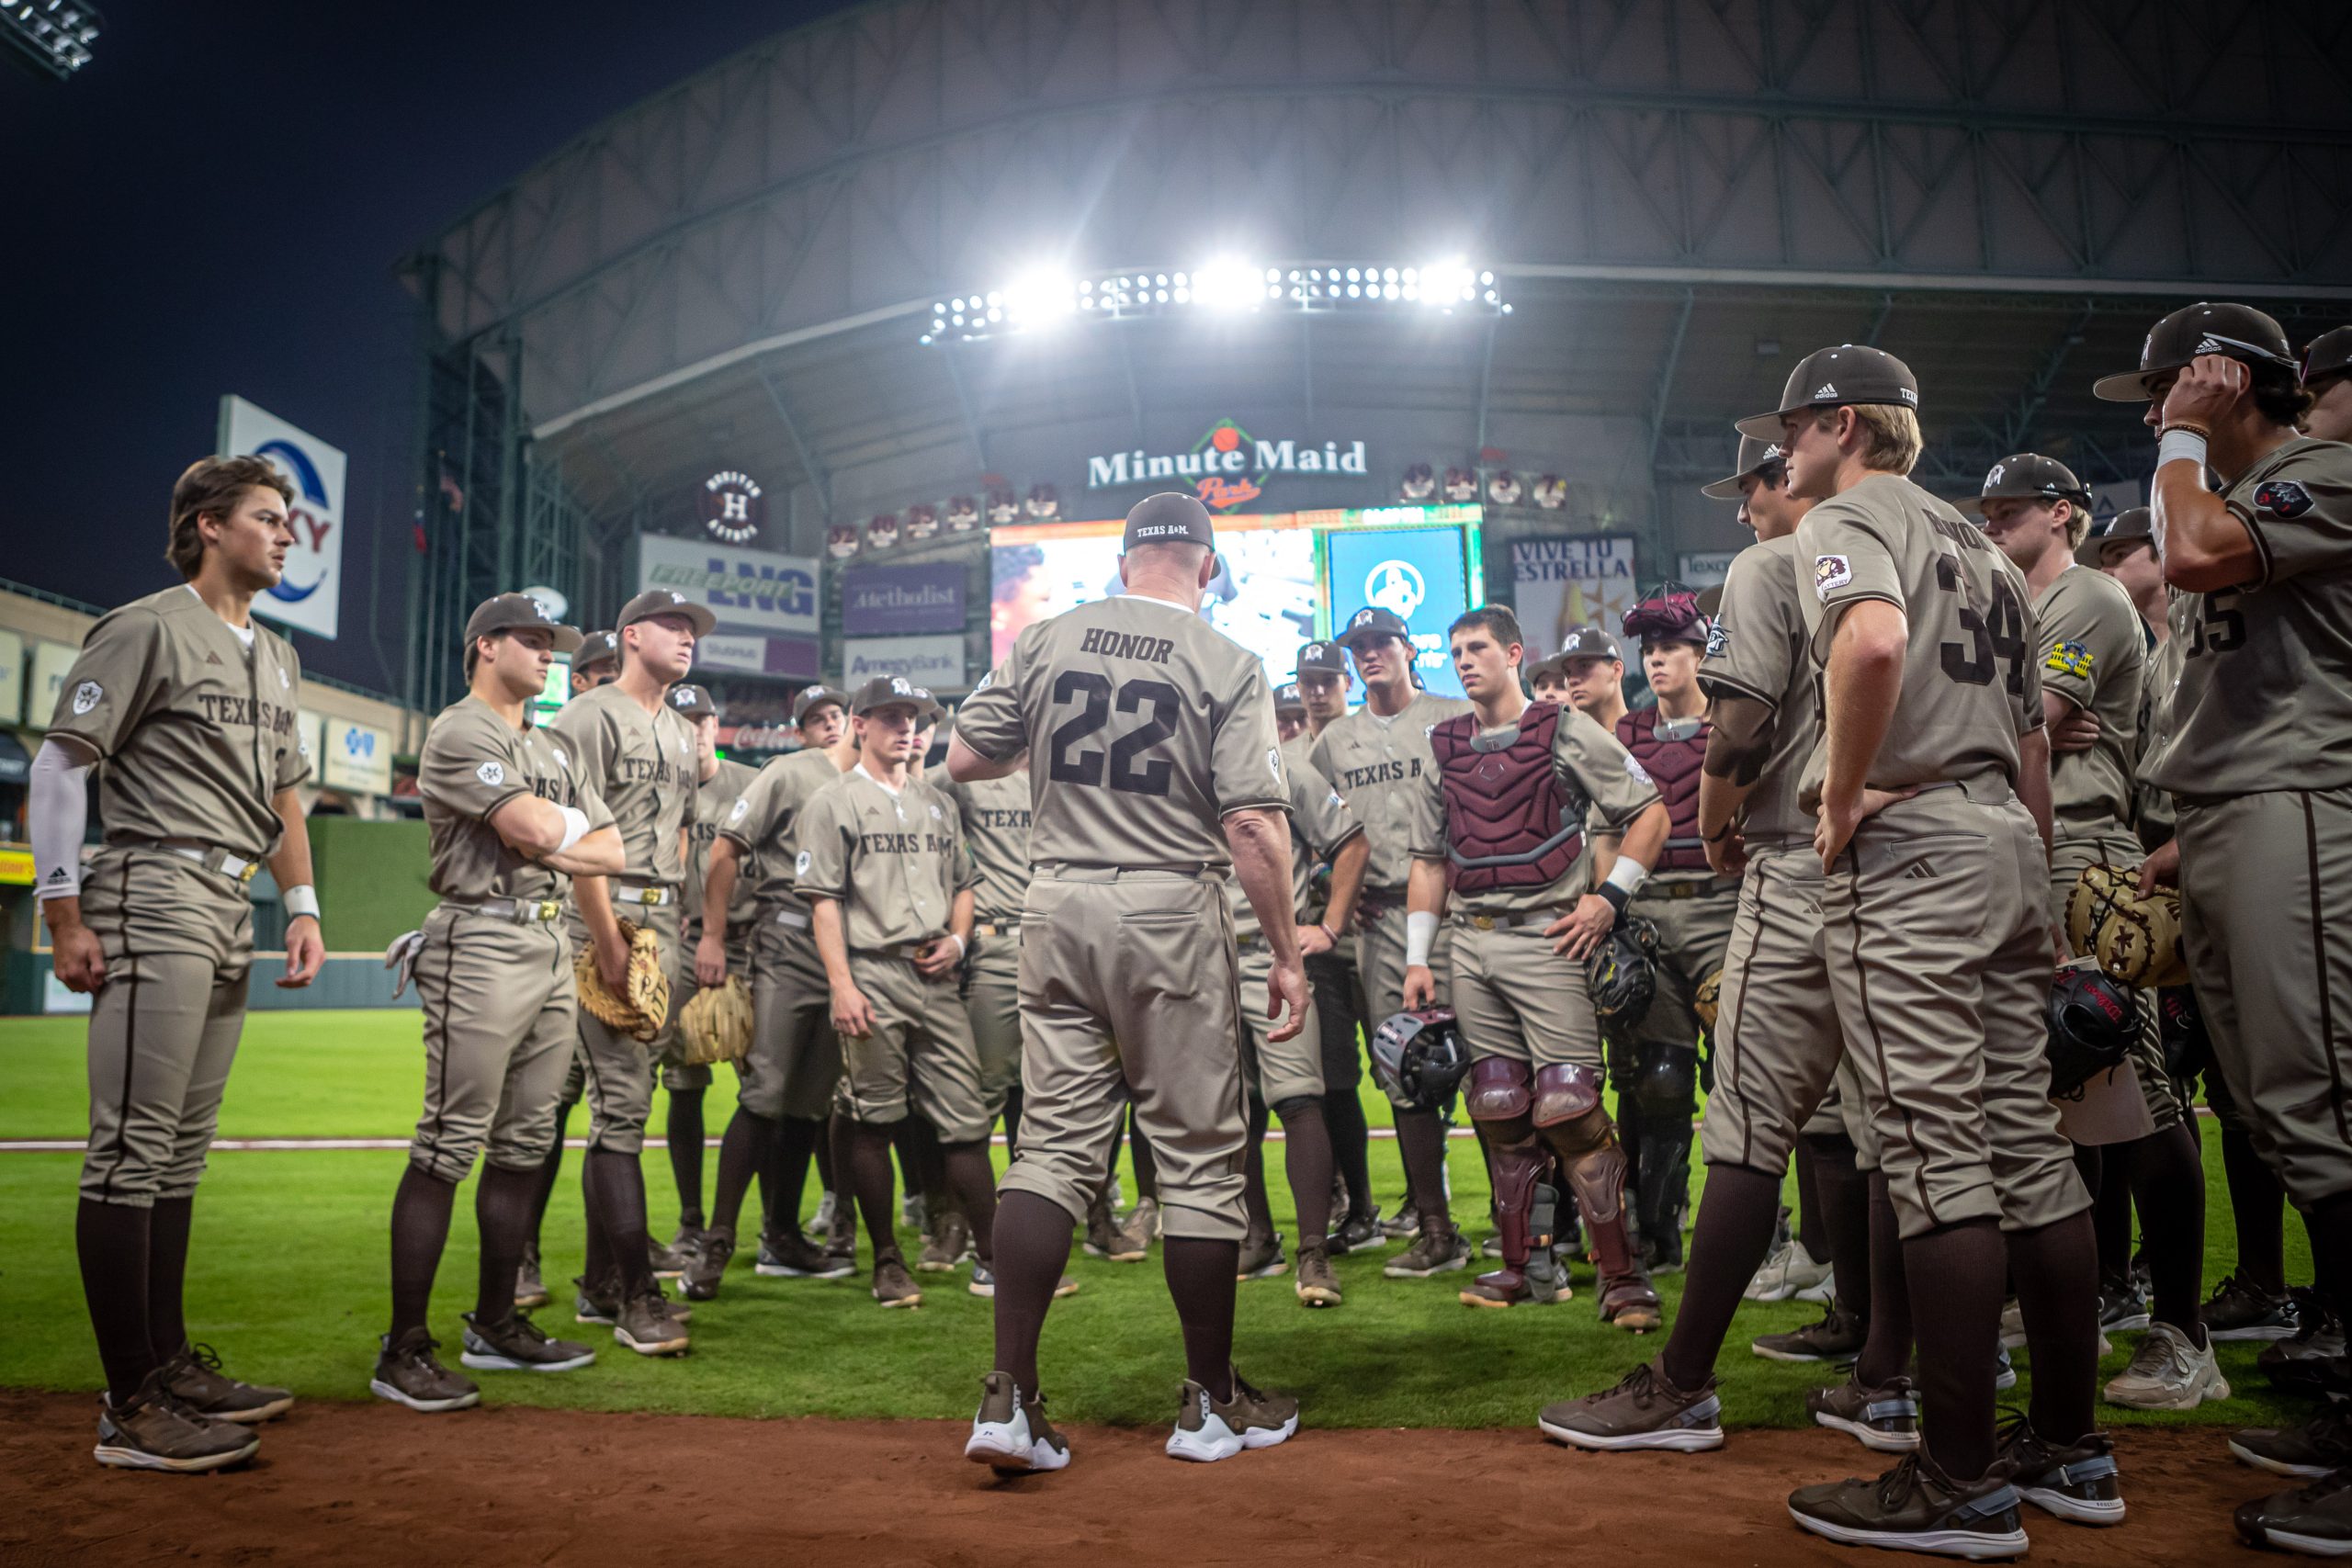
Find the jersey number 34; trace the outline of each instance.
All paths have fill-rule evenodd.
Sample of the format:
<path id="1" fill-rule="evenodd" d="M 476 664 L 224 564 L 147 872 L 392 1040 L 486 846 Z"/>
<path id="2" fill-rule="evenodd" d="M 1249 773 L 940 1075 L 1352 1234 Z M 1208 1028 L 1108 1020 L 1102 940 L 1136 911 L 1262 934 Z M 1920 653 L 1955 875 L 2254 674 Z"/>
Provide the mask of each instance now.
<path id="1" fill-rule="evenodd" d="M 1948 641 L 1939 648 L 1942 670 L 1954 682 L 1978 685 L 1989 684 L 1995 677 L 1996 661 L 2007 660 L 2007 690 L 2020 698 L 2024 693 L 2024 664 L 2028 650 L 2024 632 L 2024 608 L 2007 581 L 1996 574 L 1992 581 L 1991 615 L 1981 615 L 1967 602 L 1957 565 L 1948 555 L 1937 559 L 1938 588 L 1962 595 L 1957 613 L 1961 629 L 1970 637 L 1970 645 Z"/>

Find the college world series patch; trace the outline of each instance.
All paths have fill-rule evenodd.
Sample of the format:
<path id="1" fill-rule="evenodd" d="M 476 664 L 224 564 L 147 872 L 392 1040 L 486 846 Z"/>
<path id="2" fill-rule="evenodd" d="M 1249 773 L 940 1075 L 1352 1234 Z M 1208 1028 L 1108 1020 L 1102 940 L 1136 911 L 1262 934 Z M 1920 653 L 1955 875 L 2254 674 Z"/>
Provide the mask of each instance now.
<path id="1" fill-rule="evenodd" d="M 1817 597 L 1826 601 L 1829 592 L 1854 581 L 1850 559 L 1841 555 L 1824 555 L 1816 558 L 1814 574 Z"/>
<path id="2" fill-rule="evenodd" d="M 2052 647 L 2045 660 L 2045 665 L 2049 670 L 2078 678 L 2087 678 L 2091 673 L 2095 660 L 2094 656 L 2083 642 L 2076 640 L 2061 640 Z"/>
<path id="3" fill-rule="evenodd" d="M 2295 518 L 2310 511 L 2314 502 L 2308 491 L 2298 482 L 2281 479 L 2267 481 L 2258 487 L 2253 498 L 2258 509 L 2283 519 Z"/>

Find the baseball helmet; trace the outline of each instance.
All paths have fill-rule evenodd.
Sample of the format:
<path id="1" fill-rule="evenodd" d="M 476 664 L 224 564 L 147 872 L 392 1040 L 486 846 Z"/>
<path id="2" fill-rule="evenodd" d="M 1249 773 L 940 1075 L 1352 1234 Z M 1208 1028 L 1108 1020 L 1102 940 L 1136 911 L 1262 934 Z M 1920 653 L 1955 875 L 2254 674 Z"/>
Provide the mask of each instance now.
<path id="1" fill-rule="evenodd" d="M 2278 321 L 2266 313 L 2244 304 L 2200 302 L 2172 312 L 2154 326 L 2144 342 L 2138 370 L 2100 377 L 2092 387 L 2096 397 L 2111 401 L 2145 402 L 2150 397 L 2149 382 L 2154 377 L 2183 368 L 2197 357 L 2212 355 L 2233 358 L 2259 369 L 2267 366 L 2284 372 L 2288 379 L 2301 378 L 2301 367 Z"/>
<path id="2" fill-rule="evenodd" d="M 2125 1060 L 2141 1025 L 2133 992 L 2094 969 L 2071 968 L 2058 972 L 2046 1005 L 2052 1099 L 2079 1097 L 2084 1085 L 2093 1077 L 2115 1068 Z"/>
<path id="3" fill-rule="evenodd" d="M 1621 915 L 1612 931 L 1586 959 L 1586 985 L 1597 1015 L 1606 1031 L 1621 1034 L 1637 1026 L 1656 996 L 1657 986 L 1656 965 L 1662 945 L 1655 924 L 1642 916 Z"/>
<path id="4" fill-rule="evenodd" d="M 1374 1077 L 1393 1100 L 1412 1109 L 1436 1111 L 1446 1106 L 1470 1066 L 1470 1054 L 1452 1009 L 1435 1009 L 1416 1012 L 1398 1012 L 1385 1020 L 1373 1033 L 1369 1049 Z"/>
<path id="5" fill-rule="evenodd" d="M 1708 640 L 1709 624 L 1699 607 L 1697 592 L 1669 579 L 1624 615 L 1622 621 L 1627 637 L 1639 642 L 1681 640 L 1703 647 Z"/>

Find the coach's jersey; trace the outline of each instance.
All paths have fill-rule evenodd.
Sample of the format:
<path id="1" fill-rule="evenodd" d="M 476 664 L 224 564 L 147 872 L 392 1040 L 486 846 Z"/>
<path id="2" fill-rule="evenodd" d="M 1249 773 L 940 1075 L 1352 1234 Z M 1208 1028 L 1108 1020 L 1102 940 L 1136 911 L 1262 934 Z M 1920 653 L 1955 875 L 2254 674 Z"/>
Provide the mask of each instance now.
<path id="1" fill-rule="evenodd" d="M 524 794 L 582 811 L 593 832 L 614 820 L 601 798 L 575 773 L 568 751 L 527 717 L 520 729 L 471 693 L 437 715 L 427 730 L 420 761 L 418 784 L 430 839 L 430 888 L 437 897 L 469 901 L 495 898 L 538 900 L 560 896 L 569 878 L 514 851 L 490 823 L 492 813 Z"/>
<path id="2" fill-rule="evenodd" d="M 1277 744 L 1272 694 L 1260 660 L 1178 604 L 1128 593 L 1091 603 L 1023 629 L 1005 660 L 960 707 L 956 733 L 979 755 L 1000 762 L 1031 749 L 1032 863 L 1131 866 L 1229 864 L 1220 819 L 1235 810 L 1285 807 L 1288 795 Z"/>
<path id="3" fill-rule="evenodd" d="M 1592 837 L 1603 834 L 1621 837 L 1637 815 L 1662 796 L 1648 774 L 1618 739 L 1583 711 L 1560 704 L 1551 753 L 1553 773 L 1566 798 L 1566 812 L 1585 823 L 1585 836 L 1571 864 L 1549 886 L 1501 886 L 1466 893 L 1455 888 L 1448 894 L 1449 911 L 1489 915 L 1568 908 L 1592 889 Z M 1432 764 L 1413 792 L 1414 814 L 1409 847 L 1414 859 L 1447 862 L 1451 835 L 1441 770 Z M 1520 731 L 1517 722 L 1480 731 L 1480 738 L 1502 748 L 1512 744 Z"/>
<path id="4" fill-rule="evenodd" d="M 721 827 L 758 774 L 754 769 L 729 759 L 719 759 L 713 775 L 698 782 L 689 829 L 688 861 L 684 909 L 685 928 L 699 930 L 709 853 Z M 727 913 L 729 931 L 741 930 L 755 914 L 757 887 L 756 858 L 746 854 L 731 890 Z"/>
<path id="5" fill-rule="evenodd" d="M 1409 874 L 1415 818 L 1423 784 L 1435 780 L 1438 767 L 1429 735 L 1436 725 L 1471 710 L 1466 700 L 1432 695 L 1423 690 L 1393 717 L 1383 718 L 1366 705 L 1332 722 L 1308 750 L 1310 760 L 1332 784 L 1363 826 L 1371 849 L 1363 886 L 1400 895 Z"/>
<path id="6" fill-rule="evenodd" d="M 2135 768 L 2135 823 L 2144 843 L 2152 847 L 2173 835 L 2176 817 L 2169 792 L 2151 781 L 2148 769 L 2165 746 L 2168 734 L 2171 700 L 2184 663 L 2187 643 L 2182 637 L 2169 635 L 2169 621 L 2165 638 L 2152 648 L 2143 665 L 2143 698 L 2142 709 L 2141 750 Z"/>
<path id="7" fill-rule="evenodd" d="M 686 874 L 680 839 L 696 787 L 693 734 L 684 721 L 665 702 L 650 714 L 615 682 L 573 697 L 559 712 L 549 729 L 584 783 L 603 798 L 623 840 L 624 865 L 617 878 L 632 884 L 682 887 Z"/>
<path id="8" fill-rule="evenodd" d="M 2058 831 L 2115 831 L 2131 820 L 2135 763 L 2140 753 L 2139 728 L 2145 694 L 2147 637 L 2140 615 L 2123 588 L 2105 573 L 2077 564 L 2069 566 L 2034 600 L 2035 646 L 2043 687 L 2098 717 L 2099 739 L 2086 750 L 2052 755 L 2052 808 Z"/>
<path id="9" fill-rule="evenodd" d="M 2176 596 L 2172 616 L 2173 640 L 2184 643 L 2182 671 L 2172 697 L 2167 743 L 2149 770 L 2155 783 L 2180 795 L 2202 796 L 2337 788 L 2352 779 L 2352 446 L 2295 438 L 2259 460 L 2227 488 L 2222 500 L 2253 538 L 2257 559 L 2250 581 L 2233 589 Z"/>
<path id="10" fill-rule="evenodd" d="M 255 621 L 250 646 L 186 584 L 139 599 L 104 616 L 92 627 L 59 693 L 48 734 L 95 759 L 98 766 L 99 813 L 108 844 L 176 839 L 224 850 L 256 862 L 275 849 L 282 830 L 273 797 L 308 777 L 311 761 L 299 730 L 300 662 L 290 644 Z"/>
<path id="11" fill-rule="evenodd" d="M 1806 651 L 1807 637 L 1799 594 L 1811 590 L 1799 565 L 1794 536 L 1757 543 L 1735 556 L 1724 584 L 1720 608 L 1700 671 L 1701 684 L 1711 697 L 1740 694 L 1766 705 L 1774 714 L 1773 743 L 1763 770 L 1743 805 L 1741 823 L 1745 834 L 1758 838 L 1812 835 L 1815 818 L 1798 804 L 1801 774 L 1819 739 L 1817 676 Z"/>
<path id="12" fill-rule="evenodd" d="M 939 785 L 958 808 L 966 848 L 978 874 L 976 894 L 977 919 L 989 924 L 1018 921 L 1031 880 L 1028 843 L 1032 816 L 1031 782 L 1024 772 L 1005 776 L 966 784 L 944 782 Z"/>
<path id="13" fill-rule="evenodd" d="M 1292 915 L 1295 923 L 1309 919 L 1309 881 L 1316 862 L 1329 860 L 1345 843 L 1363 831 L 1342 798 L 1295 743 L 1283 747 L 1291 818 Z M 1237 878 L 1227 885 L 1238 941 L 1249 942 L 1261 935 L 1261 926 Z"/>
<path id="14" fill-rule="evenodd" d="M 815 793 L 843 776 L 827 749 L 809 748 L 772 760 L 762 768 L 729 811 L 718 831 L 736 843 L 745 857 L 746 872 L 755 872 L 754 899 L 759 908 L 770 910 L 789 906 L 795 897 L 798 817 Z"/>
<path id="15" fill-rule="evenodd" d="M 1799 595 L 1815 665 L 1826 668 L 1838 618 L 1847 606 L 1867 599 L 1883 600 L 1905 611 L 1910 633 L 1897 705 L 1866 782 L 1870 787 L 1893 790 L 1976 776 L 1998 768 L 2014 788 L 2021 764 L 2018 738 L 2042 724 L 2040 661 L 2034 658 L 2026 587 L 2019 570 L 1968 519 L 1905 478 L 1878 472 L 1809 511 L 1797 529 L 1797 560 L 1810 580 Z M 1800 804 L 1816 807 L 1826 764 L 1826 745 L 1817 748 L 1804 770 Z"/>
<path id="16" fill-rule="evenodd" d="M 958 809 L 939 789 L 911 776 L 895 791 L 859 764 L 816 793 L 802 810 L 796 863 L 798 894 L 805 898 L 838 900 L 844 907 L 846 944 L 852 951 L 885 948 L 933 939 L 946 932 L 955 897 L 979 878 L 964 848 Z"/>

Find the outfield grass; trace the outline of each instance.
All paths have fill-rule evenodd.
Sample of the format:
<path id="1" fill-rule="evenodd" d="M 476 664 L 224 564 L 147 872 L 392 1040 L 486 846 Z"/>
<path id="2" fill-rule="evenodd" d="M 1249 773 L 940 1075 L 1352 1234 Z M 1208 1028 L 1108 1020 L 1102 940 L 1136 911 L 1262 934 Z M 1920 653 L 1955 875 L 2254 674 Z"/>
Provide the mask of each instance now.
<path id="1" fill-rule="evenodd" d="M 599 1365 L 576 1376 L 488 1379 L 492 1397 L 523 1404 L 726 1415 L 964 1417 L 989 1359 L 989 1303 L 964 1292 L 965 1274 L 921 1277 L 927 1297 L 920 1312 L 881 1312 L 858 1279 L 836 1282 L 757 1280 L 744 1254 L 718 1302 L 697 1305 L 691 1356 L 655 1363 L 625 1352 L 594 1328 L 576 1331 L 600 1347 Z M 1306 1395 L 1311 1421 L 1330 1426 L 1517 1426 L 1547 1399 L 1603 1386 L 1659 1346 L 1600 1325 L 1579 1270 L 1577 1299 L 1550 1308 L 1477 1313 L 1455 1303 L 1459 1280 L 1385 1280 L 1375 1257 L 1336 1260 L 1348 1302 L 1335 1313 L 1303 1311 L 1286 1277 L 1241 1286 L 1238 1344 L 1251 1379 Z M 192 1333 L 217 1346 L 245 1376 L 289 1382 L 307 1397 L 362 1398 L 388 1301 L 386 1223 L 404 1156 L 398 1151 L 216 1152 L 198 1206 L 188 1294 Z M 221 1119 L 226 1137 L 405 1136 L 423 1081 L 415 1013 L 300 1012 L 254 1015 Z M 1149 1425 L 1167 1419 L 1182 1368 L 1175 1322 L 1157 1266 L 1102 1263 L 1073 1253 L 1080 1294 L 1055 1304 L 1044 1359 L 1057 1415 L 1071 1420 Z M 97 1361 L 82 1309 L 72 1241 L 77 1156 L 5 1152 L 0 1160 L 0 1292 L 24 1311 L 41 1304 L 44 1333 L 0 1337 L 0 1387 L 95 1387 Z M 76 1137 L 85 1129 L 79 1021 L 0 1020 L 0 1056 L 11 1068 L 0 1138 Z M 1810 1322 L 1817 1307 L 1748 1303 L 1720 1365 L 1727 1420 L 1737 1425 L 1803 1425 L 1802 1393 L 1832 1373 L 1753 1359 L 1747 1339 Z M 434 1307 L 435 1331 L 453 1342 L 474 1290 L 470 1194 L 462 1194 Z M 2297 1407 L 2271 1399 L 2245 1345 L 2222 1351 L 2238 1398 L 2204 1407 L 2194 1419 L 2235 1424 L 2299 1417 Z M 582 1234 L 575 1155 L 548 1219 L 549 1281 L 577 1267 Z M 2214 1140 L 2209 1139 L 2209 1281 L 2228 1269 L 2233 1238 Z M 1478 1217 L 1487 1196 L 1476 1151 L 1457 1143 L 1451 1164 L 1457 1214 Z M 665 1235 L 676 1206 L 667 1159 L 655 1151 L 644 1160 L 655 1224 Z M 1393 1196 L 1403 1185 L 1393 1142 L 1376 1140 L 1372 1154 L 1376 1189 Z M 1287 1230 L 1291 1208 L 1277 1150 L 1269 1149 L 1274 1211 Z M 724 1074 L 707 1102 L 713 1144 L 730 1106 Z M 2300 1227 L 2290 1225 L 2290 1273 L 2309 1276 Z M 553 1332 L 571 1332 L 568 1310 L 543 1309 L 539 1320 Z M 2102 1411 L 2116 1425 L 2183 1419 Z M 2128 1338 L 2102 1366 L 2109 1376 L 2129 1358 Z M 1670 1313 L 1681 1281 L 1659 1281 Z"/>

